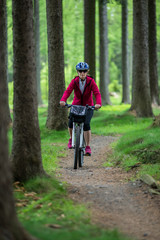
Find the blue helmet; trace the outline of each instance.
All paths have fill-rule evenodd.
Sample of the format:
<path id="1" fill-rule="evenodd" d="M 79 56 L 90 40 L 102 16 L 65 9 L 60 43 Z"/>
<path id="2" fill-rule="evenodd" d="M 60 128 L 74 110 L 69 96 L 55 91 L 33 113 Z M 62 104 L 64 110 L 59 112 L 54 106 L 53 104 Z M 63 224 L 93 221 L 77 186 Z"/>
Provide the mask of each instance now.
<path id="1" fill-rule="evenodd" d="M 85 62 L 81 62 L 76 65 L 76 69 L 77 71 L 80 70 L 89 70 L 89 65 Z"/>

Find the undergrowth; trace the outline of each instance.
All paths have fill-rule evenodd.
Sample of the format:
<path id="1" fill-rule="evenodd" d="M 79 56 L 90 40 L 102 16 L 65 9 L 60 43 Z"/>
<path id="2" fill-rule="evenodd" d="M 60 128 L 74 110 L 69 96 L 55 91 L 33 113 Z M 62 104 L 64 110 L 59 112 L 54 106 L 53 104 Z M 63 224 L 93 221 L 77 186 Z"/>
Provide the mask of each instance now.
<path id="1" fill-rule="evenodd" d="M 18 182 L 14 183 L 14 193 L 16 201 L 17 212 L 20 220 L 23 225 L 28 232 L 40 240 L 50 240 L 55 239 L 64 240 L 62 239 L 71 240 L 91 239 L 96 240 L 123 240 L 128 239 L 121 234 L 116 230 L 109 231 L 98 227 L 90 223 L 90 213 L 83 204 L 74 203 L 73 201 L 68 198 L 66 190 L 67 186 L 66 183 L 60 182 L 56 179 L 57 175 L 56 171 L 59 167 L 58 163 L 59 159 L 66 156 L 66 147 L 68 139 L 68 131 L 60 131 L 48 130 L 45 126 L 47 114 L 47 108 L 39 108 L 39 118 L 41 134 L 41 142 L 43 166 L 45 170 L 50 176 L 50 178 L 38 178 L 32 179 L 23 184 Z M 12 138 L 10 129 L 9 135 L 10 149 L 11 151 L 11 144 Z"/>
<path id="2" fill-rule="evenodd" d="M 121 105 L 107 106 L 102 108 L 100 111 L 95 114 L 95 117 L 92 122 L 92 129 L 95 134 L 104 135 L 108 135 L 117 136 L 117 141 L 111 145 L 113 150 L 111 155 L 107 157 L 107 161 L 104 166 L 120 166 L 128 171 L 136 168 L 135 174 L 135 178 L 139 178 L 142 174 L 146 173 L 151 175 L 160 181 L 160 137 L 159 139 L 160 131 L 160 127 L 152 127 L 153 118 L 136 118 L 133 114 L 129 112 L 129 105 Z M 154 114 L 158 116 L 160 109 L 154 109 Z"/>
<path id="3" fill-rule="evenodd" d="M 41 141 L 43 165 L 45 170 L 51 177 L 49 178 L 39 178 L 33 179 L 24 184 L 16 183 L 14 185 L 17 210 L 20 220 L 26 229 L 34 236 L 41 240 L 62 239 L 70 240 L 93 239 L 102 240 L 106 239 L 111 240 L 125 240 L 126 238 L 116 231 L 107 231 L 96 226 L 90 224 L 90 215 L 86 208 L 83 204 L 76 204 L 68 198 L 66 191 L 66 183 L 61 183 L 56 180 L 58 165 L 58 159 L 66 156 L 66 147 L 68 139 L 68 131 L 59 131 L 49 130 L 45 127 L 47 112 L 47 108 L 39 108 L 39 118 L 41 134 Z M 160 132 L 160 128 L 150 128 L 153 118 L 137 118 L 128 112 L 129 105 L 115 105 L 102 107 L 100 111 L 95 111 L 91 126 L 92 128 L 92 133 L 100 135 L 111 135 L 118 138 L 112 145 L 113 150 L 111 155 L 107 159 L 106 166 L 120 166 L 129 171 L 136 165 L 136 170 L 137 177 L 144 173 L 148 173 L 160 180 L 160 141 L 159 136 Z M 11 149 L 12 135 L 11 136 L 11 129 L 9 133 L 10 151 Z M 160 110 L 155 110 L 157 115 Z"/>

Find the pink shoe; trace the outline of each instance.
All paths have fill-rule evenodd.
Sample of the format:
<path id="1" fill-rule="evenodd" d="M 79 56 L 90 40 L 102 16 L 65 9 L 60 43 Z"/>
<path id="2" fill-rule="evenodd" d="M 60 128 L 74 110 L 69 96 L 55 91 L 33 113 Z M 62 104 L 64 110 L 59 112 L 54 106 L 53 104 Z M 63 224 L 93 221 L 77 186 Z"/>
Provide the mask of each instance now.
<path id="1" fill-rule="evenodd" d="M 70 137 L 68 144 L 68 149 L 71 149 L 72 147 L 72 139 Z"/>
<path id="2" fill-rule="evenodd" d="M 91 150 L 90 146 L 86 146 L 85 151 L 85 156 L 91 156 Z"/>

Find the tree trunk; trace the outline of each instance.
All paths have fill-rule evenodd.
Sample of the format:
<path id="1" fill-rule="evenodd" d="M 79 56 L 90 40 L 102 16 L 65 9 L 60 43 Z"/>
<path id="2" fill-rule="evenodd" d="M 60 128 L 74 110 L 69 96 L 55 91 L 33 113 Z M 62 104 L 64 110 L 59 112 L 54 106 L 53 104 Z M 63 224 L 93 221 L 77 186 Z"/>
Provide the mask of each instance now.
<path id="1" fill-rule="evenodd" d="M 12 185 L 11 169 L 10 169 L 8 153 L 7 129 L 8 127 L 7 119 L 8 119 L 7 113 L 8 105 L 8 92 L 6 86 L 7 81 L 6 58 L 6 28 L 5 24 L 6 20 L 6 0 L 1 0 L 0 3 L 0 61 L 0 177 L 0 234 L 0 240 L 10 240 L 8 239 L 17 240 L 29 240 L 33 239 L 25 232 L 18 221 L 14 204 Z"/>
<path id="2" fill-rule="evenodd" d="M 35 40 L 34 36 L 33 13 L 33 5 L 32 0 L 12 0 L 13 12 L 13 39 L 14 61 L 14 71 L 13 75 L 14 81 L 14 101 L 13 124 L 13 138 L 12 155 L 12 159 L 14 178 L 20 181 L 24 181 L 35 176 L 45 174 L 42 166 L 41 153 L 40 132 L 39 128 L 38 115 L 37 106 L 38 108 L 37 99 L 37 94 L 35 56 Z"/>
<path id="3" fill-rule="evenodd" d="M 151 100 L 152 104 L 157 105 L 159 105 L 160 103 L 159 98 L 158 85 L 158 81 L 157 62 L 157 48 L 156 29 L 156 1 L 154 0 L 150 1 L 150 0 L 148 1 L 149 19 L 149 68 L 150 86 Z"/>
<path id="4" fill-rule="evenodd" d="M 137 114 L 137 116 L 142 117 L 149 117 L 153 116 L 151 105 L 150 89 L 149 84 L 149 64 L 148 43 L 148 0 L 134 0 L 133 3 L 133 89 L 132 94 L 133 92 L 131 110 L 135 110 Z"/>
<path id="5" fill-rule="evenodd" d="M 67 126 L 67 110 L 60 107 L 59 103 L 60 99 L 61 95 L 62 96 L 65 89 L 64 70 L 64 58 L 63 37 L 63 33 L 62 10 L 62 0 L 57 1 L 55 0 L 47 0 L 47 22 L 48 44 L 48 52 L 49 74 L 49 87 L 48 114 L 46 126 L 50 129 L 54 129 L 59 130 L 65 129 Z"/>
<path id="6" fill-rule="evenodd" d="M 99 0 L 99 21 L 100 47 L 100 90 L 102 99 L 102 103 L 103 105 L 108 104 L 112 104 L 110 103 L 108 86 L 109 84 L 109 72 L 108 53 L 108 30 L 107 13 L 106 0 Z"/>
<path id="7" fill-rule="evenodd" d="M 3 75 L 5 80 L 6 80 L 5 87 L 7 95 L 7 106 L 6 111 L 7 119 L 6 117 L 7 125 L 8 125 L 12 122 L 11 115 L 10 117 L 10 112 L 8 100 L 8 80 L 7 76 L 8 72 L 8 58 L 7 41 L 7 16 L 6 1 L 4 0 L 2 0 L 2 7 L 0 7 L 0 50 L 1 48 L 0 57 L 3 59 L 4 63 L 4 68 L 1 68 L 0 76 L 1 75 Z"/>
<path id="8" fill-rule="evenodd" d="M 85 63 L 86 61 L 89 65 L 90 67 L 90 74 L 95 80 L 96 75 L 95 66 L 95 0 L 84 0 L 84 24 L 85 42 L 85 54 L 84 52 L 85 58 Z"/>
<path id="9" fill-rule="evenodd" d="M 130 99 L 129 82 L 129 63 L 128 46 L 128 0 L 122 0 L 122 84 L 123 88 L 122 99 L 122 103 L 130 104 Z"/>
<path id="10" fill-rule="evenodd" d="M 36 51 L 36 73 L 37 87 L 38 103 L 40 106 L 43 102 L 42 103 L 41 90 L 41 86 L 40 81 L 41 83 L 40 72 L 41 68 L 40 63 L 40 34 L 39 17 L 39 0 L 34 0 L 34 11 L 35 27 L 35 33 L 36 49 L 35 47 Z"/>

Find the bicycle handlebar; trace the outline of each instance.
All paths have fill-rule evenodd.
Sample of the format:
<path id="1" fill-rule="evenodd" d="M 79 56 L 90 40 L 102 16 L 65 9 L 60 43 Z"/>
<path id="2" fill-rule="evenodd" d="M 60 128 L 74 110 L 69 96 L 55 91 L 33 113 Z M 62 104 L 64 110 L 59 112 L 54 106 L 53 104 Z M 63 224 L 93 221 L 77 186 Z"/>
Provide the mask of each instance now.
<path id="1" fill-rule="evenodd" d="M 95 106 L 89 106 L 87 103 L 86 106 L 89 110 L 90 109 L 95 110 Z M 69 108 L 72 106 L 79 106 L 77 105 L 67 104 L 66 102 L 65 106 Z"/>

